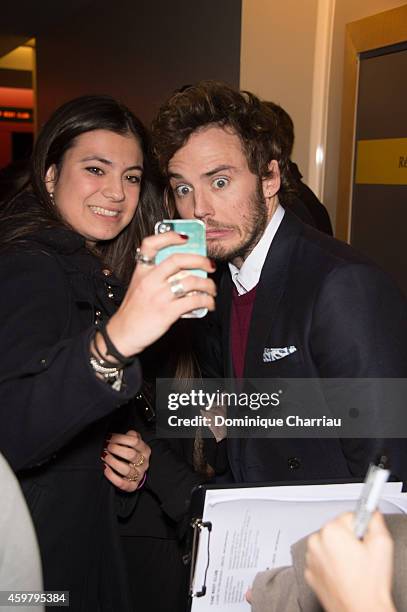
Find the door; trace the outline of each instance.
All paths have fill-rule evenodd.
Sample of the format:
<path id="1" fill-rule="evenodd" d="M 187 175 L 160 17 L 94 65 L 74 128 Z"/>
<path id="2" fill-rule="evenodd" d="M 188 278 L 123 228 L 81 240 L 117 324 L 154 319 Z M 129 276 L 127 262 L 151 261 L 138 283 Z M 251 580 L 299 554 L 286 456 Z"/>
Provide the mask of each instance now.
<path id="1" fill-rule="evenodd" d="M 354 247 L 377 263 L 392 276 L 407 295 L 407 42 L 361 53 L 360 58 L 355 137 L 355 163 L 352 194 L 350 240 Z"/>

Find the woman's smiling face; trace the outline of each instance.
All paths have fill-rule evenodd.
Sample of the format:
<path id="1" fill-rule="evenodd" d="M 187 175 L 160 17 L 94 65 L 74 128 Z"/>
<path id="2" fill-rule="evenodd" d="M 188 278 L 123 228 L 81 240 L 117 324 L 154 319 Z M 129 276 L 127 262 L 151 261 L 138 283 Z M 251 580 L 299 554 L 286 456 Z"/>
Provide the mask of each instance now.
<path id="1" fill-rule="evenodd" d="M 54 165 L 49 168 L 46 175 L 46 184 L 48 192 L 53 195 L 54 202 L 64 220 L 91 245 L 100 241 L 113 239 L 130 223 L 135 213 L 139 200 L 143 167 L 143 155 L 139 142 L 132 134 L 122 135 L 106 130 L 94 130 L 82 134 L 76 138 L 73 145 L 64 154 L 59 174 Z"/>

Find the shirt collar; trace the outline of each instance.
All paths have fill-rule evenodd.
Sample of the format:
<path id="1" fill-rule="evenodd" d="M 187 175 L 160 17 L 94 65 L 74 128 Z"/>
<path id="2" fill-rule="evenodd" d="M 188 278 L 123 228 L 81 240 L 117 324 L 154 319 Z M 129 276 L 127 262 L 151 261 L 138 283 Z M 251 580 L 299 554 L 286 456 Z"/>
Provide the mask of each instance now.
<path id="1" fill-rule="evenodd" d="M 258 284 L 263 266 L 267 256 L 270 247 L 276 233 L 284 216 L 285 212 L 284 208 L 279 204 L 277 208 L 258 243 L 243 263 L 240 269 L 231 263 L 228 264 L 232 278 L 239 295 L 246 293 L 252 289 Z"/>

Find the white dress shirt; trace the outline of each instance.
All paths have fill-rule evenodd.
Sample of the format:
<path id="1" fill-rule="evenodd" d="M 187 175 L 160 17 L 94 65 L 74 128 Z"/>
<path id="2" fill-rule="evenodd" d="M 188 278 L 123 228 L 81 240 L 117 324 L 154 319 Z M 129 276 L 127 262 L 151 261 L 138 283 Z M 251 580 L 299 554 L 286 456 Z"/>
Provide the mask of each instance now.
<path id="1" fill-rule="evenodd" d="M 264 232 L 262 237 L 244 262 L 240 269 L 231 263 L 228 264 L 233 281 L 240 296 L 248 292 L 258 284 L 263 266 L 267 256 L 270 247 L 276 233 L 284 216 L 285 212 L 284 208 L 279 204 Z"/>

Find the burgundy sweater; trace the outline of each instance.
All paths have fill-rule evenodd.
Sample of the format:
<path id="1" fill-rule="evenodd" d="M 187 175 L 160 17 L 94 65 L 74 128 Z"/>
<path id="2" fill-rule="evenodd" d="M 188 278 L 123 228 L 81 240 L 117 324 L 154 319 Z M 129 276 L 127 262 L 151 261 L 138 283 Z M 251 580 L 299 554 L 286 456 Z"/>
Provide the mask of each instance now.
<path id="1" fill-rule="evenodd" d="M 248 335 L 257 287 L 242 295 L 239 295 L 234 285 L 232 293 L 231 328 L 230 326 L 231 338 L 231 346 L 233 367 L 236 378 L 241 378 L 243 375 Z"/>

